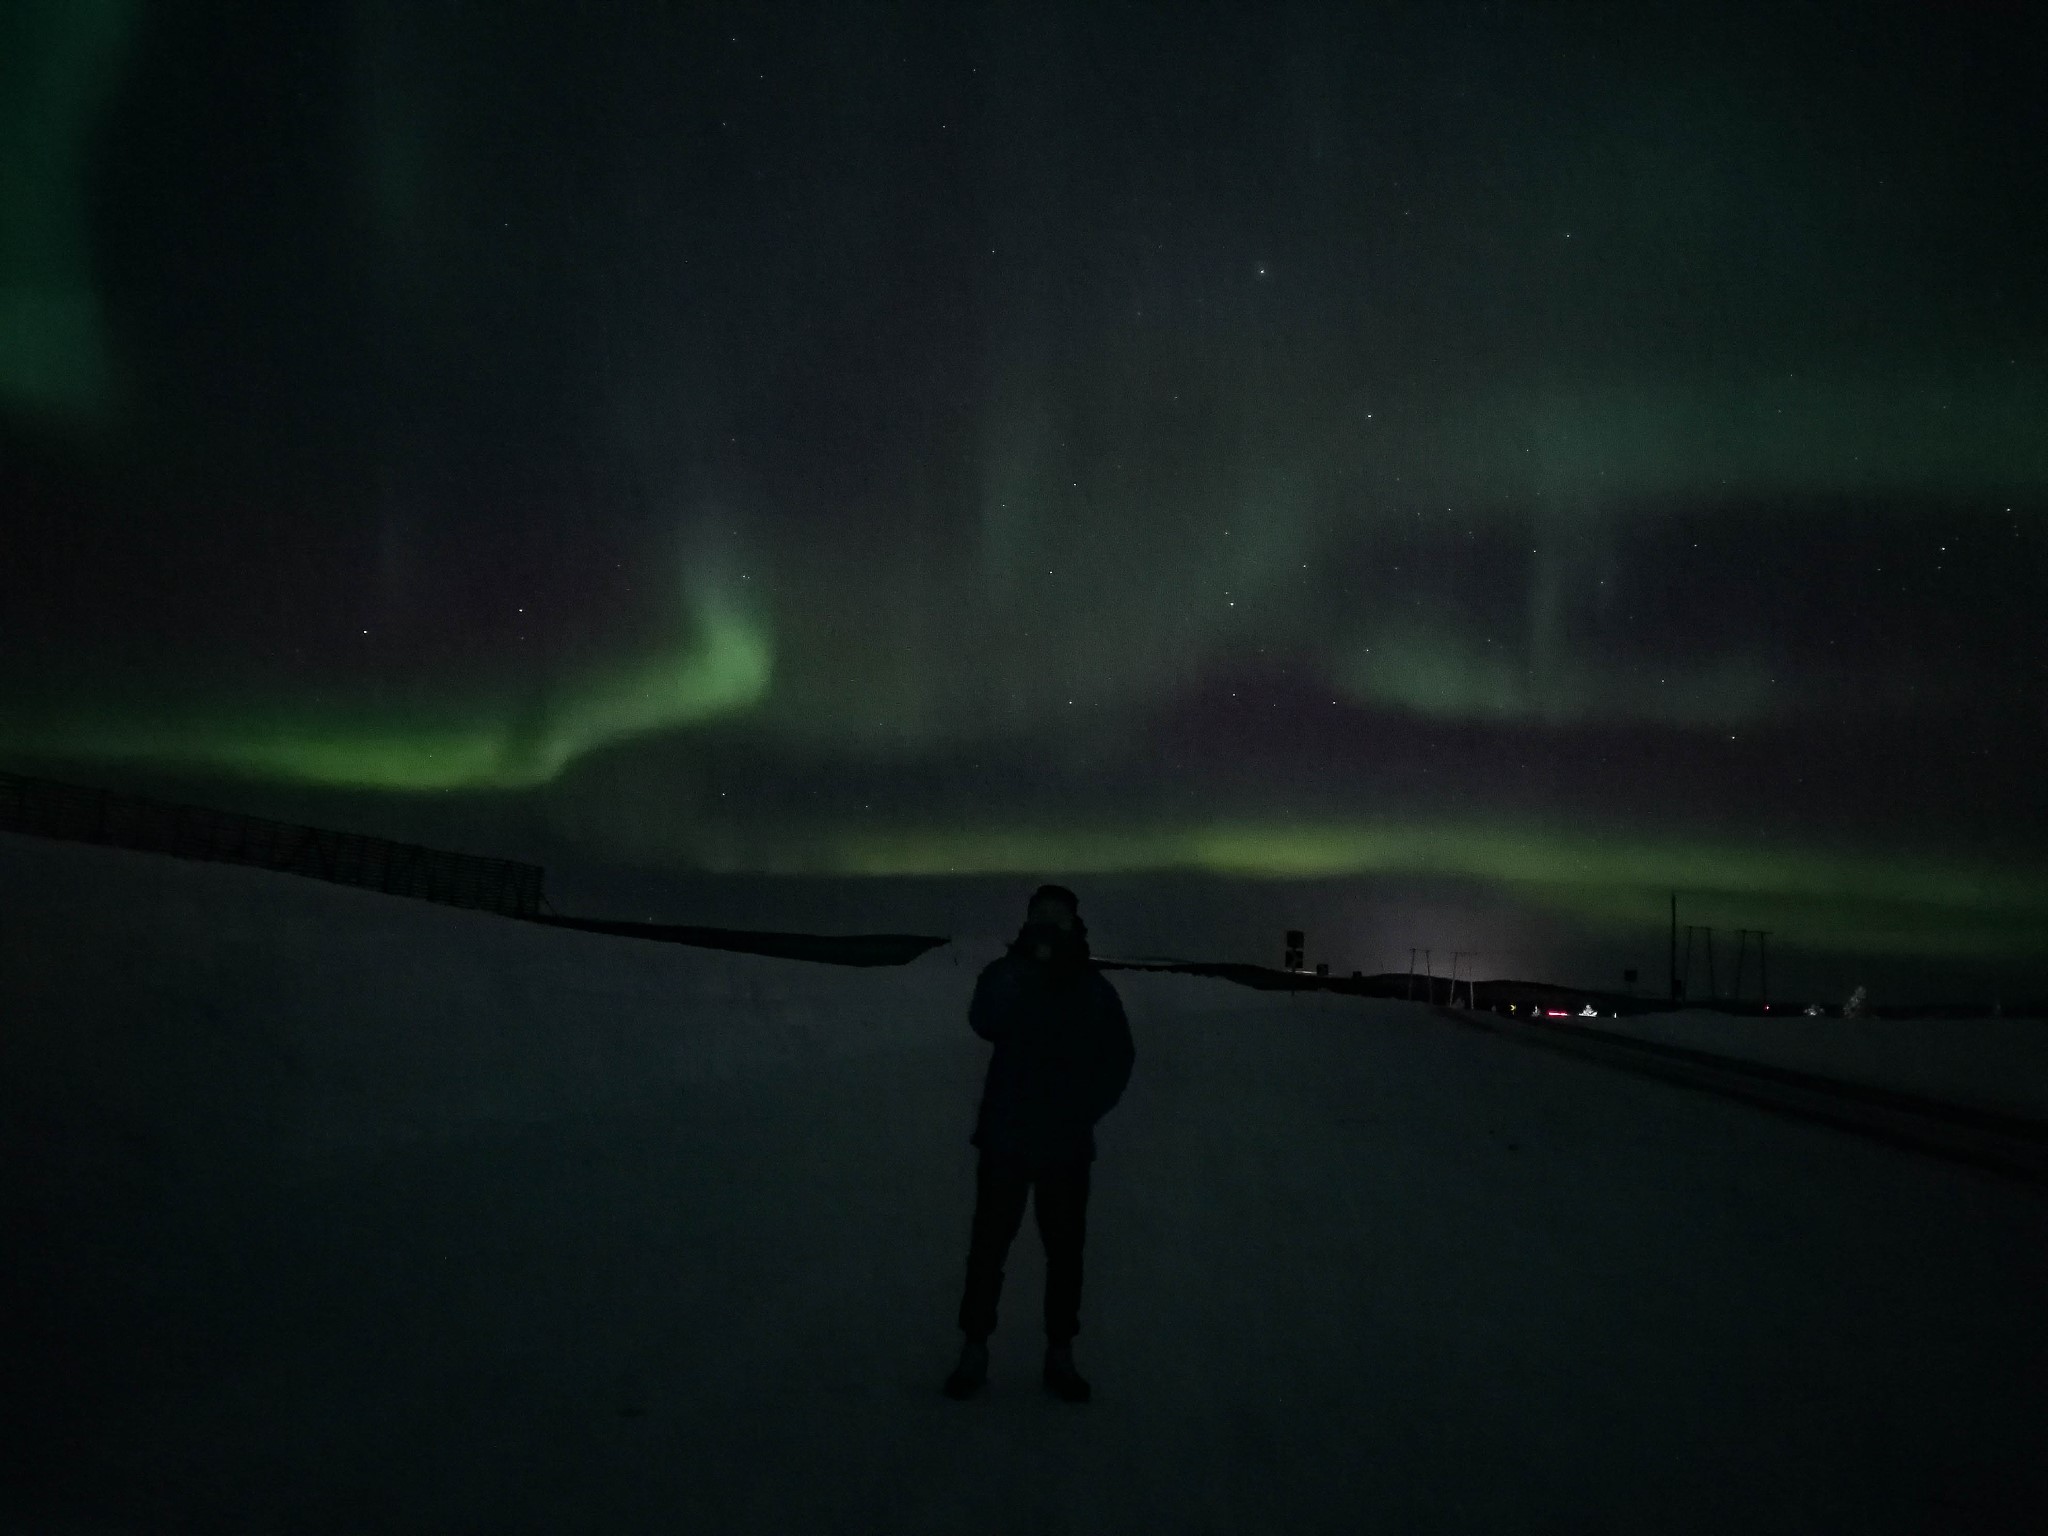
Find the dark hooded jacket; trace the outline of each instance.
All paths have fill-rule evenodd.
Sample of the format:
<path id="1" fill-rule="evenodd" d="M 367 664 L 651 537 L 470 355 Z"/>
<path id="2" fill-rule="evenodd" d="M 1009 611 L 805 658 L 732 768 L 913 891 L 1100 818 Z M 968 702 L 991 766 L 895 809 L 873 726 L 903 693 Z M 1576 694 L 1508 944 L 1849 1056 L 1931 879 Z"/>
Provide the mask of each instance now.
<path id="1" fill-rule="evenodd" d="M 1117 992 L 1090 960 L 1084 927 L 1077 924 L 1072 934 L 1028 924 L 1004 955 L 983 968 L 969 1009 L 972 1029 L 995 1046 L 971 1143 L 997 1159 L 1033 1170 L 1095 1160 L 1093 1126 L 1117 1103 L 1128 1084 L 1135 1048 Z M 1040 941 L 1052 944 L 1055 958 L 1048 964 L 1032 953 Z"/>

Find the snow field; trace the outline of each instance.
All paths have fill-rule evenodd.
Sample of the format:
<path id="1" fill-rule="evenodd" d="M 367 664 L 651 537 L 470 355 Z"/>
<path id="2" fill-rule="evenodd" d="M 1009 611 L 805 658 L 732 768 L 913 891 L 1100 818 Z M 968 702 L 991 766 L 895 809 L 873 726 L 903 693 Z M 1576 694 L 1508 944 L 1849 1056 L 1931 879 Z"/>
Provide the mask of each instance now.
<path id="1" fill-rule="evenodd" d="M 2038 1530 L 2048 1496 L 2048 1202 L 2026 1187 L 1460 1029 L 1412 1005 L 1256 994 L 1202 978 L 1116 973 L 1139 1047 L 1130 1093 L 1100 1131 L 1079 1359 L 1098 1396 L 1085 1410 L 1054 1403 L 1036 1385 L 1042 1265 L 1029 1215 L 1012 1255 L 989 1393 L 964 1406 L 941 1398 L 973 1189 L 968 1133 L 986 1051 L 963 1021 L 978 952 L 866 972 L 542 930 L 271 874 L 9 839 L 0 843 L 8 1230 L 35 1234 L 18 1267 L 4 1524 L 57 1531 L 1093 1531 L 1864 1532 Z"/>
<path id="2" fill-rule="evenodd" d="M 1795 1011 L 1765 1019 L 1690 1010 L 1598 1022 L 1601 1029 L 1949 1101 L 2048 1120 L 2048 1021 L 2036 1018 L 1942 1020 L 1809 1018 Z"/>

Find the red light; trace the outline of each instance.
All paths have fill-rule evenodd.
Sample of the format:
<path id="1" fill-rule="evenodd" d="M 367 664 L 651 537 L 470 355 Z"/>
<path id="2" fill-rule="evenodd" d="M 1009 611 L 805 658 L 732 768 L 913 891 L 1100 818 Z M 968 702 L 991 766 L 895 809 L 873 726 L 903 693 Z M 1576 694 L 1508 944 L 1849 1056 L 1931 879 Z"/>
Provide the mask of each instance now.
<path id="1" fill-rule="evenodd" d="M 1558 1018 L 1569 1017 L 1568 1011 L 1556 1009 L 1546 1009 L 1545 1013 L 1547 1017 L 1556 1017 Z"/>

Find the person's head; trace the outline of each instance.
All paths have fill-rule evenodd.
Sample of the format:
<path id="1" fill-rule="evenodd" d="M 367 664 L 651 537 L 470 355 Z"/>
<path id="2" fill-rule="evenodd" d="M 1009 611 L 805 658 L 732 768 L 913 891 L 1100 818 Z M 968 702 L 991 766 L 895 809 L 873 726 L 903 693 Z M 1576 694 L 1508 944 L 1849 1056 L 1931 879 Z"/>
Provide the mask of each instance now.
<path id="1" fill-rule="evenodd" d="M 1072 932 L 1079 923 L 1078 899 L 1072 891 L 1063 886 L 1049 884 L 1039 887 L 1033 894 L 1028 905 L 1026 924 L 1055 927 L 1065 932 Z"/>

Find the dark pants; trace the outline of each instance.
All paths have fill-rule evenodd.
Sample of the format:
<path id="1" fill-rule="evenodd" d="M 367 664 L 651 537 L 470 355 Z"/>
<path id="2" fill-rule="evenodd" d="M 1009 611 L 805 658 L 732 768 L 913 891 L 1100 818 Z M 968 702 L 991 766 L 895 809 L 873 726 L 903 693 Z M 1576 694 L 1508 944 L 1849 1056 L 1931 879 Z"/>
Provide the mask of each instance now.
<path id="1" fill-rule="evenodd" d="M 1049 1342 L 1068 1342 L 1078 1331 L 1086 1208 L 1090 1184 L 1090 1164 L 1084 1161 L 1059 1169 L 1036 1171 L 1008 1167 L 983 1154 L 977 1172 L 977 1194 L 959 1325 L 965 1335 L 983 1339 L 994 1331 L 1006 1257 L 1021 1222 L 1027 1195 L 1035 1185 L 1034 1213 L 1046 1254 L 1045 1326 Z"/>

